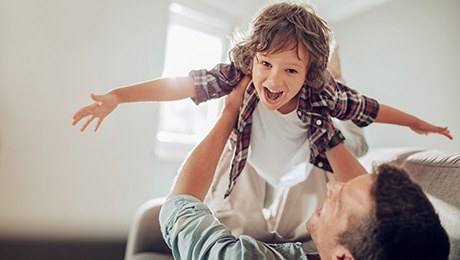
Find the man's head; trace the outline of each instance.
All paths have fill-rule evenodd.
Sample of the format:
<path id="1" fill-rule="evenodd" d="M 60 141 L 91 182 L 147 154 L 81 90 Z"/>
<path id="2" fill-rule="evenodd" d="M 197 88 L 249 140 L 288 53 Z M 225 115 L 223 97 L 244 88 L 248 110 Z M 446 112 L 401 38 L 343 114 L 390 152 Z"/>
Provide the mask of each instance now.
<path id="1" fill-rule="evenodd" d="M 384 164 L 378 167 L 373 174 L 358 177 L 346 183 L 328 183 L 328 193 L 327 198 L 322 209 L 312 216 L 308 223 L 308 229 L 322 258 L 329 259 L 343 258 L 356 259 L 447 259 L 449 252 L 449 242 L 447 234 L 440 224 L 439 218 L 431 204 L 421 189 L 416 183 L 412 182 L 406 172 L 399 168 Z"/>
<path id="2" fill-rule="evenodd" d="M 308 59 L 304 61 L 308 71 L 304 71 L 306 76 L 304 81 L 314 88 L 318 88 L 322 87 L 327 79 L 326 74 L 326 70 L 331 44 L 331 32 L 324 20 L 317 16 L 312 8 L 306 4 L 282 2 L 269 5 L 262 9 L 251 24 L 248 35 L 240 38 L 231 51 L 231 58 L 237 67 L 247 73 L 251 73 L 253 69 L 252 64 L 257 53 L 266 55 L 294 49 L 297 53 L 300 49 L 307 52 Z"/>

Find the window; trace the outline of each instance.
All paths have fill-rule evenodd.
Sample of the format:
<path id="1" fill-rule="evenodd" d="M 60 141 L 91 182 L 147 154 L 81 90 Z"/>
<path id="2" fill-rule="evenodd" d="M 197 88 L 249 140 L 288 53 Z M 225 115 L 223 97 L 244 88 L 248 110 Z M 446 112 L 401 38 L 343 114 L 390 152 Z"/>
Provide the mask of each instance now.
<path id="1" fill-rule="evenodd" d="M 191 69 L 210 69 L 217 64 L 225 61 L 228 47 L 226 38 L 230 26 L 225 22 L 215 17 L 207 15 L 172 2 L 170 6 L 170 20 L 167 35 L 165 62 L 163 77 L 186 76 Z M 164 158 L 183 158 L 210 128 L 214 124 L 221 107 L 221 100 L 212 100 L 197 106 L 189 99 L 177 101 L 160 103 L 160 117 L 159 130 L 156 136 L 156 146 L 155 153 Z"/>

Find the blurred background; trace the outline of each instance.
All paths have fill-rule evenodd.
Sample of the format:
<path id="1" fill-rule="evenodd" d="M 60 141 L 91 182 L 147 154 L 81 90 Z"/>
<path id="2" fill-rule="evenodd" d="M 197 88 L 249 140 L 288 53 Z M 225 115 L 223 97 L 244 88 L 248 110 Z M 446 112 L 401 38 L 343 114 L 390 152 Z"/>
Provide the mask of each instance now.
<path id="1" fill-rule="evenodd" d="M 212 123 L 219 108 L 219 100 L 195 107 L 190 100 L 168 103 L 144 103 L 121 105 L 105 121 L 98 132 L 88 131 L 80 133 L 79 128 L 71 126 L 72 116 L 81 107 L 91 103 L 90 92 L 102 94 L 113 88 L 162 76 L 184 76 L 192 69 L 211 68 L 215 63 L 228 61 L 227 54 L 232 34 L 237 30 L 244 30 L 257 11 L 270 1 L 260 0 L 187 0 L 167 1 L 79 0 L 0 0 L 0 259 L 121 259 L 131 221 L 138 207 L 148 199 L 166 195 L 176 172 L 185 155 Z M 333 30 L 341 51 L 343 73 L 348 85 L 366 95 L 437 124 L 448 126 L 456 139 L 452 141 L 438 135 L 420 136 L 405 128 L 375 124 L 365 128 L 371 148 L 413 146 L 460 152 L 459 90 L 457 77 L 460 73 L 458 44 L 460 40 L 460 0 L 319 0 L 311 2 Z"/>

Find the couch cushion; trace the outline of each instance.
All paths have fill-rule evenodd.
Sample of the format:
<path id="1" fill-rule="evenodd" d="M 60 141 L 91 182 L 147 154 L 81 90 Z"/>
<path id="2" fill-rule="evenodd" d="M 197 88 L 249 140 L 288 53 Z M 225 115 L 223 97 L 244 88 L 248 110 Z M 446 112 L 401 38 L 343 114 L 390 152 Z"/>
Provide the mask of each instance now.
<path id="1" fill-rule="evenodd" d="M 427 149 L 415 147 L 398 147 L 396 148 L 382 148 L 370 149 L 367 154 L 359 159 L 359 160 L 363 166 L 368 172 L 372 172 L 373 167 L 384 162 L 390 162 L 394 165 L 399 166 L 403 163 L 406 158 L 413 154 L 426 150 Z"/>

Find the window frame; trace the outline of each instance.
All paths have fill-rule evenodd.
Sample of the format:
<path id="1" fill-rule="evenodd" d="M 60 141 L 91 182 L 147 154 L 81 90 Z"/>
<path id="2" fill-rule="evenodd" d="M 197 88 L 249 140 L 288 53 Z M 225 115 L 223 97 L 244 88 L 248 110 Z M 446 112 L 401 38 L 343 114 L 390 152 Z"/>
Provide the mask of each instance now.
<path id="1" fill-rule="evenodd" d="M 170 15 L 168 25 L 168 32 L 171 25 L 178 25 L 182 26 L 218 37 L 222 42 L 222 52 L 220 58 L 221 62 L 228 62 L 228 51 L 230 44 L 228 40 L 228 35 L 230 35 L 232 28 L 232 19 L 220 12 L 216 12 L 204 11 L 205 8 L 190 5 L 185 1 L 172 1 L 169 10 Z M 202 137 L 198 134 L 192 135 L 163 131 L 160 128 L 163 119 L 161 115 L 161 110 L 168 106 L 173 105 L 175 101 L 170 102 L 160 102 L 159 121 L 155 141 L 154 154 L 162 159 L 182 160 Z M 222 104 L 222 99 L 217 102 L 207 102 L 199 105 L 211 107 L 212 110 L 206 109 L 208 111 L 217 111 L 211 120 L 216 120 Z M 165 54 L 165 66 L 167 58 Z M 181 120 L 176 118 L 175 120 Z"/>

